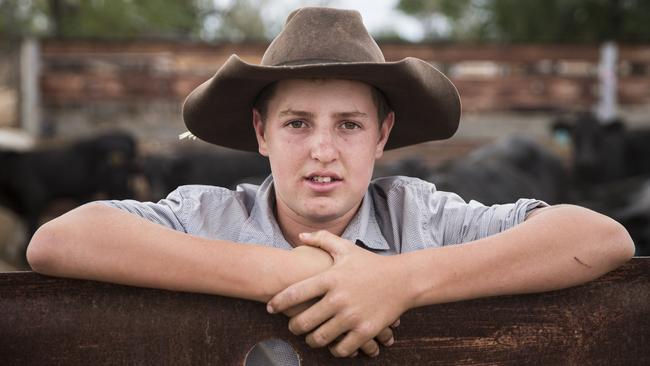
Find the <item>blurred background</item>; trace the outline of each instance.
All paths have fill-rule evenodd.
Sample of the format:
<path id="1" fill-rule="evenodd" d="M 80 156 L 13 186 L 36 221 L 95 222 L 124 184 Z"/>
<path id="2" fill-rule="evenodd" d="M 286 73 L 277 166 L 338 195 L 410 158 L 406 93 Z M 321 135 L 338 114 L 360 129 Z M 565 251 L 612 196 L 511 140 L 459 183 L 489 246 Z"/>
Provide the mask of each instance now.
<path id="1" fill-rule="evenodd" d="M 233 187 L 242 182 L 260 182 L 270 172 L 266 160 L 254 154 L 242 153 L 179 137 L 185 130 L 180 111 L 183 100 L 192 89 L 210 77 L 233 52 L 249 62 L 258 63 L 269 41 L 279 32 L 289 11 L 304 5 L 358 9 L 389 62 L 412 56 L 428 61 L 448 76 L 457 85 L 463 105 L 460 129 L 452 139 L 390 151 L 377 163 L 375 176 L 404 174 L 432 181 L 441 189 L 457 192 L 466 200 L 476 199 L 486 204 L 512 202 L 520 197 L 535 197 L 551 203 L 578 203 L 616 218 L 628 228 L 637 245 L 637 255 L 648 255 L 650 248 L 650 73 L 650 2 L 641 0 L 341 0 L 301 1 L 241 0 L 0 0 L 0 270 L 25 269 L 24 248 L 35 229 L 46 221 L 90 200 L 131 198 L 157 201 L 179 185 L 197 183 Z"/>

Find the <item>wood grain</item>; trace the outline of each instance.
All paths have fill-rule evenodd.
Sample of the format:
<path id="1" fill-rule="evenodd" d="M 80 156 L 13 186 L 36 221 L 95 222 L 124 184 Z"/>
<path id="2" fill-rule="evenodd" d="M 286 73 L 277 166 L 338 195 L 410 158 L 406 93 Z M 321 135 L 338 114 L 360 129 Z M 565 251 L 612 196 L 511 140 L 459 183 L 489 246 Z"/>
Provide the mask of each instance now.
<path id="1" fill-rule="evenodd" d="M 548 293 L 500 297 L 431 306 L 411 310 L 402 317 L 395 344 L 373 359 L 361 356 L 355 359 L 335 360 L 325 349 L 311 350 L 303 340 L 288 333 L 286 319 L 280 315 L 268 315 L 261 303 L 216 296 L 139 288 L 87 281 L 47 277 L 31 272 L 0 273 L 0 364 L 10 365 L 241 365 L 247 352 L 258 342 L 270 338 L 284 339 L 294 346 L 305 365 L 347 364 L 352 365 L 440 365 L 455 364 L 478 365 L 635 365 L 650 364 L 650 258 L 635 258 L 619 269 L 583 286 Z"/>

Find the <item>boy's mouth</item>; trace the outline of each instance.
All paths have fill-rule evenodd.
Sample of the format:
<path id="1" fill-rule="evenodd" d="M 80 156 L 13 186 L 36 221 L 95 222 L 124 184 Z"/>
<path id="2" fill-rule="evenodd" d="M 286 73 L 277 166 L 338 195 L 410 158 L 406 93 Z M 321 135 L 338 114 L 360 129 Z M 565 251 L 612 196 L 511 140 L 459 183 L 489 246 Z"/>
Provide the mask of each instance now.
<path id="1" fill-rule="evenodd" d="M 338 179 L 327 176 L 313 176 L 309 178 L 307 179 L 311 179 L 309 180 L 320 183 L 329 183 Z"/>
<path id="2" fill-rule="evenodd" d="M 324 184 L 340 181 L 343 179 L 337 175 L 333 173 L 324 173 L 318 172 L 308 175 L 305 179 L 312 182 Z"/>

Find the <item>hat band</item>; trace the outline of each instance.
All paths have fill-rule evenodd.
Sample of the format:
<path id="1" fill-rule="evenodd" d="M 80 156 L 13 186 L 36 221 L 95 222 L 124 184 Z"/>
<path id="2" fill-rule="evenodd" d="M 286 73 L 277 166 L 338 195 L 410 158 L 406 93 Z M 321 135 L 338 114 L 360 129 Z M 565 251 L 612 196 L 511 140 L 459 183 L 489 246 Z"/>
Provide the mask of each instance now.
<path id="1" fill-rule="evenodd" d="M 288 61 L 277 64 L 272 66 L 292 66 L 309 65 L 328 64 L 347 63 L 351 62 L 343 60 L 325 59 L 302 59 L 300 60 Z"/>

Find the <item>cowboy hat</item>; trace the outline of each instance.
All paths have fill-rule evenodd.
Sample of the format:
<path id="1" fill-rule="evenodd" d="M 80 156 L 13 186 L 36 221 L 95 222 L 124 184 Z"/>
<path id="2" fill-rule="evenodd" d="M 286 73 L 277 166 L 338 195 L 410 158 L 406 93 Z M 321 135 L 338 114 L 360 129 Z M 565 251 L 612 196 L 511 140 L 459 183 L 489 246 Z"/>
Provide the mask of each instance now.
<path id="1" fill-rule="evenodd" d="M 214 76 L 200 85 L 188 95 L 183 106 L 183 118 L 190 132 L 202 140 L 221 146 L 248 151 L 257 151 L 257 143 L 252 123 L 252 109 L 257 96 L 264 87 L 279 80 L 293 78 L 327 78 L 346 79 L 364 82 L 378 88 L 385 96 L 395 115 L 395 123 L 386 150 L 428 141 L 444 139 L 452 136 L 457 129 L 460 117 L 460 98 L 454 85 L 440 72 L 428 63 L 416 58 L 408 58 L 395 62 L 386 62 L 380 48 L 368 33 L 362 22 L 361 16 L 357 11 L 310 7 L 296 10 L 289 15 L 282 31 L 271 43 L 264 54 L 260 65 L 250 64 L 232 54 Z"/>

